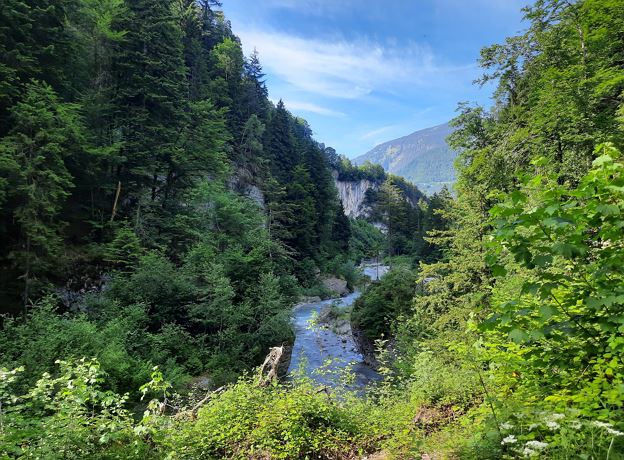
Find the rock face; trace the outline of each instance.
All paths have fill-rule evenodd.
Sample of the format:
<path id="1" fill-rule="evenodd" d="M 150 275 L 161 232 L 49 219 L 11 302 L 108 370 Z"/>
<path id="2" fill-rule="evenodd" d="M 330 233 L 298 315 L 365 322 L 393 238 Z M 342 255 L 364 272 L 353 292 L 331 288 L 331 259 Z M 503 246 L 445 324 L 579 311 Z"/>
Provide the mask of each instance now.
<path id="1" fill-rule="evenodd" d="M 362 164 L 366 161 L 381 165 L 388 172 L 405 178 L 412 182 L 422 191 L 428 194 L 436 193 L 444 186 L 451 186 L 455 180 L 454 160 L 458 154 L 447 145 L 446 139 L 454 130 L 447 123 L 415 132 L 407 136 L 380 144 L 370 151 L 354 160 L 355 164 Z"/>
<path id="2" fill-rule="evenodd" d="M 323 279 L 323 285 L 330 291 L 334 293 L 337 297 L 342 297 L 350 293 L 350 292 L 347 286 L 347 281 L 337 278 L 333 277 L 330 277 Z"/>
<path id="3" fill-rule="evenodd" d="M 345 215 L 348 217 L 353 218 L 368 217 L 371 210 L 365 203 L 366 192 L 370 189 L 376 189 L 377 185 L 368 180 L 352 181 L 340 181 L 337 177 L 337 172 L 334 172 L 334 179 L 336 188 L 344 209 Z"/>
<path id="4" fill-rule="evenodd" d="M 229 188 L 233 191 L 249 198 L 263 209 L 266 209 L 265 204 L 265 198 L 261 189 L 254 183 L 255 179 L 252 173 L 243 169 L 238 169 L 232 176 L 229 181 Z"/>

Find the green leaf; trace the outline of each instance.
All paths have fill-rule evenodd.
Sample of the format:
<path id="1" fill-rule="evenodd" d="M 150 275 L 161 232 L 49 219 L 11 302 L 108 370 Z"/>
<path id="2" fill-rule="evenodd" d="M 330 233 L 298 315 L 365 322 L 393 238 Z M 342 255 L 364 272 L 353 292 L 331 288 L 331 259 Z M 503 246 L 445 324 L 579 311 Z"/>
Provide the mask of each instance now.
<path id="1" fill-rule="evenodd" d="M 513 329 L 509 334 L 509 338 L 514 342 L 517 343 L 521 343 L 526 341 L 529 337 L 529 335 L 525 332 L 520 329 L 515 328 L 517 329 Z"/>
<path id="2" fill-rule="evenodd" d="M 513 249 L 514 253 L 514 257 L 517 262 L 521 262 L 525 264 L 527 264 L 531 263 L 532 257 L 532 255 L 528 248 L 524 246 L 518 246 Z"/>
<path id="3" fill-rule="evenodd" d="M 553 259 L 554 258 L 550 255 L 544 254 L 539 254 L 534 257 L 533 262 L 535 266 L 542 267 L 542 268 L 552 263 Z"/>
<path id="4" fill-rule="evenodd" d="M 614 216 L 620 215 L 620 209 L 617 205 L 605 204 L 601 204 L 597 206 L 596 207 L 596 211 L 604 215 L 616 215 Z"/>
<path id="5" fill-rule="evenodd" d="M 538 283 L 530 282 L 525 282 L 522 287 L 521 293 L 524 294 L 528 294 L 535 295 L 538 293 L 540 286 Z"/>
<path id="6" fill-rule="evenodd" d="M 556 242 L 552 247 L 552 251 L 557 254 L 569 259 L 582 255 L 585 251 L 584 248 L 578 246 L 573 244 L 561 242 Z"/>
<path id="7" fill-rule="evenodd" d="M 542 221 L 543 225 L 550 227 L 559 228 L 571 225 L 573 224 L 569 221 L 560 217 L 549 217 L 551 218 L 547 218 Z"/>
<path id="8" fill-rule="evenodd" d="M 540 306 L 539 310 L 541 318 L 545 320 L 546 321 L 559 312 L 558 311 L 558 310 L 552 306 L 547 304 Z"/>
<path id="9" fill-rule="evenodd" d="M 593 166 L 596 167 L 602 166 L 608 163 L 612 163 L 613 162 L 613 158 L 609 155 L 608 154 L 604 154 L 595 159 L 592 163 Z"/>
<path id="10" fill-rule="evenodd" d="M 608 190 L 621 193 L 624 193 L 624 186 L 607 185 L 606 188 Z"/>
<path id="11" fill-rule="evenodd" d="M 492 275 L 495 277 L 504 277 L 507 275 L 507 271 L 504 266 L 497 264 L 495 264 L 491 266 Z"/>

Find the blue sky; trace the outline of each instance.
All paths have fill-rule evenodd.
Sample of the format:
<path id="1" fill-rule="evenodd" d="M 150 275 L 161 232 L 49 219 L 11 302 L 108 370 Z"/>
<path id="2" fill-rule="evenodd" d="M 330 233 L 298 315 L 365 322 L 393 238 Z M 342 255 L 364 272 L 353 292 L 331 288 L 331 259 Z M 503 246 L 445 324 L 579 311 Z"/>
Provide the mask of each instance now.
<path id="1" fill-rule="evenodd" d="M 489 106 L 492 87 L 479 88 L 471 82 L 481 74 L 476 63 L 482 46 L 500 42 L 523 29 L 521 9 L 529 0 L 223 0 L 223 8 L 236 34 L 241 38 L 246 55 L 257 47 L 266 74 L 270 97 L 274 102 L 282 98 L 291 112 L 308 119 L 317 140 L 350 157 L 361 155 L 379 143 L 448 121 L 454 116 L 458 101 L 470 101 Z"/>

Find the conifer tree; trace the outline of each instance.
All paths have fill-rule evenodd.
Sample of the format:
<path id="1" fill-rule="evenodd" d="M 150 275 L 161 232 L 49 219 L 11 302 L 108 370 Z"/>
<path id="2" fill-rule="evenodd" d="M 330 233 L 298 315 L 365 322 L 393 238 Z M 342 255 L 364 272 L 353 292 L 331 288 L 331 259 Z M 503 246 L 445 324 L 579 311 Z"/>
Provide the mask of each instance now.
<path id="1" fill-rule="evenodd" d="M 115 124 L 123 143 L 117 162 L 117 177 L 126 192 L 136 197 L 141 196 L 144 189 L 149 188 L 149 200 L 152 204 L 163 199 L 170 173 L 174 169 L 178 150 L 177 142 L 186 121 L 184 100 L 187 93 L 186 71 L 184 65 L 182 39 L 179 24 L 172 15 L 172 0 L 127 0 L 127 13 L 116 25 L 118 30 L 127 30 L 123 42 L 118 46 L 115 58 L 116 96 Z"/>
<path id="2" fill-rule="evenodd" d="M 272 114 L 266 129 L 265 151 L 270 162 L 272 176 L 282 183 L 286 183 L 291 179 L 295 165 L 299 163 L 298 156 L 295 151 L 291 125 L 290 115 L 286 109 L 284 103 L 280 100 Z"/>
<path id="3" fill-rule="evenodd" d="M 6 0 L 0 9 L 0 135 L 6 134 L 10 126 L 8 122 L 9 108 L 25 94 L 27 83 L 34 78 L 44 81 L 51 85 L 57 93 L 66 96 L 76 96 L 71 85 L 79 80 L 75 77 L 81 72 L 77 62 L 79 44 L 71 27 L 67 27 L 69 21 L 78 10 L 78 0 Z"/>
<path id="4" fill-rule="evenodd" d="M 13 268 L 18 272 L 22 287 L 22 299 L 25 307 L 38 289 L 42 287 L 53 263 L 57 265 L 61 262 L 59 257 L 62 246 L 62 234 L 63 223 L 60 219 L 60 213 L 73 185 L 73 180 L 66 166 L 67 159 L 73 153 L 78 153 L 83 143 L 83 131 L 74 106 L 61 103 L 50 86 L 42 82 L 34 81 L 27 86 L 24 100 L 16 104 L 11 110 L 12 130 L 0 143 L 0 167 L 4 180 L 1 184 L 0 195 L 4 200 L 2 219 L 4 223 L 13 222 L 4 228 L 2 258 L 11 261 Z"/>

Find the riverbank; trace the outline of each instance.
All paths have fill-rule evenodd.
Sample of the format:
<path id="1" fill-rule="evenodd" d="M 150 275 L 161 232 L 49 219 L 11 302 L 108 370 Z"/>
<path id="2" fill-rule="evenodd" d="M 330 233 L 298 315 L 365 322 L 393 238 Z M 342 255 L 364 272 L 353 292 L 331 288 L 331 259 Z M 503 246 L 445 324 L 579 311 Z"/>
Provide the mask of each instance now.
<path id="1" fill-rule="evenodd" d="M 288 373 L 292 378 L 302 374 L 320 384 L 332 387 L 345 384 L 348 388 L 359 390 L 379 379 L 379 375 L 359 351 L 351 328 L 350 315 L 351 306 L 361 294 L 360 289 L 343 297 L 298 304 L 293 311 L 293 323 L 295 338 Z M 389 267 L 379 264 L 368 264 L 361 267 L 362 274 L 374 281 L 388 271 Z"/>

